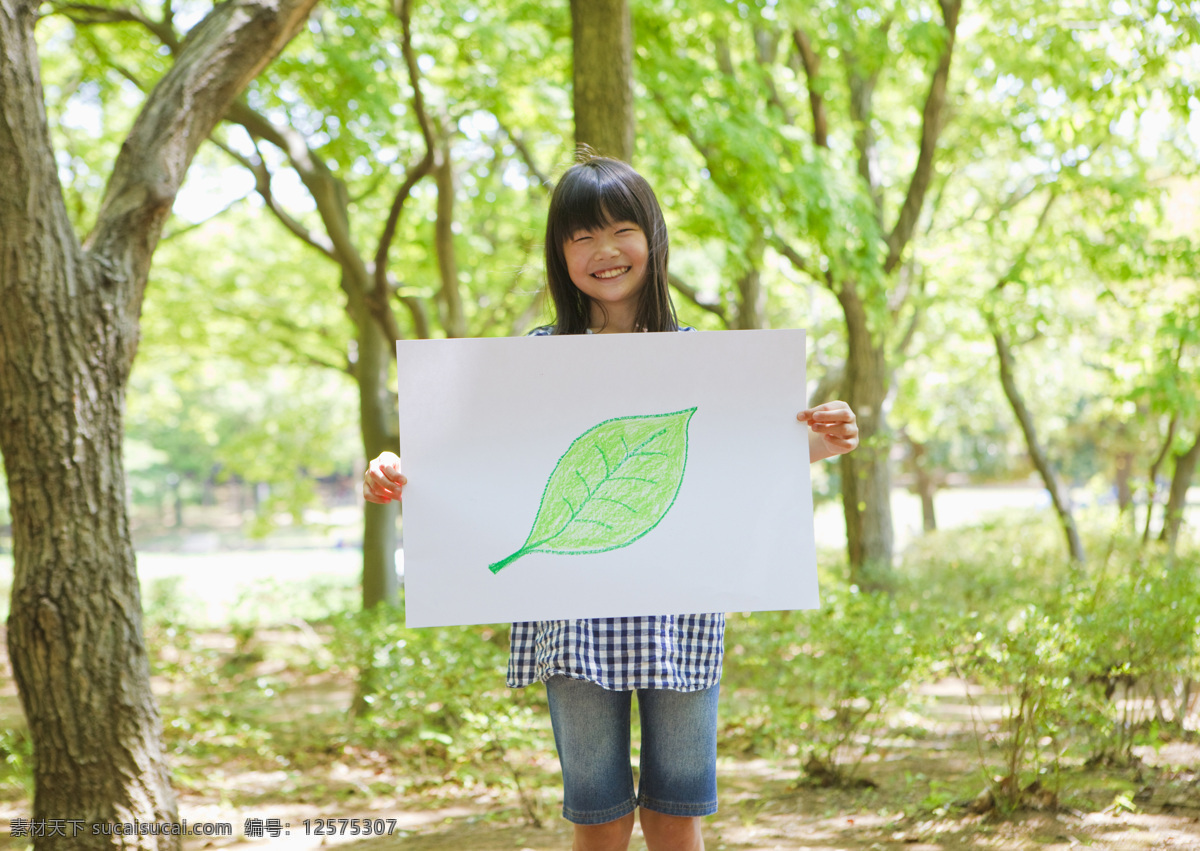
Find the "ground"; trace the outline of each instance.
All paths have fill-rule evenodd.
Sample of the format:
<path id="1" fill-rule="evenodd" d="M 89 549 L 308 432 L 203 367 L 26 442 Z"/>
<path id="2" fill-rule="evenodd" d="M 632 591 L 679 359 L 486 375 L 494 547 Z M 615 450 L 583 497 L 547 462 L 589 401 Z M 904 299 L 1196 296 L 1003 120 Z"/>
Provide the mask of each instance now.
<path id="1" fill-rule="evenodd" d="M 891 750 L 867 772 L 878 788 L 846 790 L 808 788 L 797 783 L 795 768 L 767 760 L 723 758 L 720 765 L 721 811 L 706 822 L 706 847 L 731 851 L 799 851 L 803 849 L 909 849 L 913 851 L 951 851 L 955 849 L 1070 849 L 1082 847 L 1113 849 L 1200 849 L 1200 746 L 1182 744 L 1146 754 L 1144 794 L 1091 812 L 1066 809 L 975 816 L 953 801 L 937 807 L 929 803 L 930 791 L 970 771 L 972 741 L 944 739 Z M 550 812 L 541 827 L 530 826 L 514 798 L 444 794 L 411 803 L 381 795 L 357 804 L 271 804 L 246 807 L 239 815 L 278 819 L 291 826 L 291 836 L 252 842 L 192 842 L 186 851 L 208 848 L 278 851 L 339 847 L 351 851 L 547 851 L 570 848 L 570 826 Z M 305 836 L 303 824 L 324 817 L 395 819 L 395 835 L 371 839 Z M 195 821 L 230 817 L 218 800 L 185 794 L 181 811 Z M 341 763 L 331 772 L 364 789 L 380 781 L 379 768 Z M 1098 782 L 1094 775 L 1081 774 L 1065 784 Z M 640 834 L 634 832 L 633 851 L 645 850 Z M 261 781 L 230 775 L 231 785 Z"/>
<path id="2" fill-rule="evenodd" d="M 217 546 L 189 538 L 180 552 L 143 551 L 139 558 L 151 627 L 163 629 L 172 600 L 183 600 L 199 629 L 183 654 L 167 643 L 163 659 L 179 669 L 174 677 L 161 671 L 154 684 L 164 717 L 182 819 L 193 825 L 231 825 L 233 837 L 188 838 L 184 850 L 293 851 L 335 847 L 349 851 L 547 851 L 570 848 L 571 827 L 558 816 L 558 780 L 553 748 L 521 755 L 527 793 L 469 783 L 461 773 L 403 762 L 390 753 L 347 742 L 336 734 L 352 701 L 353 680 L 320 665 L 317 674 L 297 660 L 330 653 L 299 608 L 289 622 L 237 636 L 236 621 L 251 622 L 284 597 L 295 607 L 304 602 L 285 581 L 304 580 L 313 600 L 352 589 L 360 555 L 351 547 L 306 555 L 300 550 L 284 554 L 285 571 L 261 552 L 211 553 Z M 980 770 L 980 749 L 991 745 L 974 734 L 981 703 L 967 699 L 967 685 L 950 679 L 924 685 L 919 713 L 884 738 L 860 772 L 873 786 L 827 788 L 805 784 L 796 758 L 764 757 L 727 741 L 719 762 L 721 811 L 705 823 L 707 848 L 734 851 L 821 849 L 911 849 L 917 851 L 1060 849 L 1200 849 L 1200 739 L 1193 716 L 1189 736 L 1138 749 L 1136 765 L 1089 767 L 1069 763 L 1032 802 L 1041 806 L 1008 813 L 972 811 L 973 799 L 987 784 Z M 0 849 L 25 849 L 28 840 L 12 834 L 13 820 L 29 818 L 29 799 L 11 755 L 12 734 L 24 724 L 5 655 L 0 653 L 0 731 L 10 755 L 7 785 L 0 783 Z M 180 729 L 176 721 L 234 704 L 247 724 Z M 389 835 L 366 838 L 349 833 L 368 822 L 382 826 Z M 633 851 L 646 851 L 640 835 L 635 832 Z M 258 826 L 263 837 L 244 838 Z"/>
<path id="3" fill-rule="evenodd" d="M 885 740 L 860 773 L 872 784 L 846 789 L 806 786 L 794 762 L 726 753 L 720 759 L 721 811 L 705 823 L 709 851 L 799 851 L 803 849 L 908 849 L 914 851 L 976 849 L 1065 851 L 1081 847 L 1112 849 L 1200 849 L 1200 743 L 1181 741 L 1138 751 L 1142 764 L 1125 768 L 1069 769 L 1058 779 L 1058 804 L 1008 813 L 972 814 L 970 797 L 957 798 L 963 789 L 982 788 L 964 683 L 948 680 L 928 686 L 922 725 L 928 734 Z M 514 792 L 462 785 L 461 777 L 439 776 L 435 766 L 422 783 L 418 766 L 399 765 L 385 753 L 341 745 L 324 748 L 313 741 L 307 760 L 272 767 L 272 758 L 258 759 L 249 751 L 237 758 L 177 754 L 173 757 L 180 793 L 180 815 L 191 824 L 231 823 L 237 838 L 189 838 L 184 850 L 295 851 L 324 848 L 364 851 L 552 851 L 570 848 L 570 826 L 557 816 L 557 766 L 553 753 L 528 753 L 523 769 L 532 791 L 525 809 Z M 286 714 L 303 705 L 318 718 L 346 704 L 351 694 L 345 682 L 323 679 L 308 683 L 295 682 L 274 711 Z M 10 818 L 28 815 L 27 801 L 15 797 L 0 808 L 0 848 L 22 848 L 21 840 L 10 837 Z M 387 836 L 316 835 L 320 825 L 337 829 L 338 818 L 361 827 L 367 819 L 387 829 Z M 160 683 L 166 713 L 187 696 Z M 245 840 L 242 833 L 256 823 L 267 827 L 262 838 Z M 639 833 L 635 832 L 633 851 L 646 851 Z M 279 834 L 270 837 L 271 820 L 278 820 Z"/>

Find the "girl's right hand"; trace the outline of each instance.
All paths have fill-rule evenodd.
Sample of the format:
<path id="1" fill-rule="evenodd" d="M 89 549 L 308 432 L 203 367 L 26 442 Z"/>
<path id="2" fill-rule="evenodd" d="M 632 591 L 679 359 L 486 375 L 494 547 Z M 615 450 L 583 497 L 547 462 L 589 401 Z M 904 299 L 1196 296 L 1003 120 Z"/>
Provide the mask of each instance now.
<path id="1" fill-rule="evenodd" d="M 407 479 L 400 471 L 400 458 L 392 452 L 384 452 L 371 461 L 364 477 L 363 496 L 369 502 L 380 504 L 402 500 L 402 488 L 407 484 Z"/>

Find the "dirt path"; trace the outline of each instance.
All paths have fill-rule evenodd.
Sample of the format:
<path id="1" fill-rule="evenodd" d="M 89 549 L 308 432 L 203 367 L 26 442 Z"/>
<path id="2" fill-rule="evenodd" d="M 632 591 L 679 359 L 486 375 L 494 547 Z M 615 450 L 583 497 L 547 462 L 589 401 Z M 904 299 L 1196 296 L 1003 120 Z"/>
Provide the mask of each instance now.
<path id="1" fill-rule="evenodd" d="M 796 785 L 795 772 L 770 761 L 722 759 L 720 769 L 722 812 L 706 821 L 706 843 L 709 851 L 821 851 L 826 849 L 936 851 L 963 849 L 1066 851 L 1085 847 L 1100 849 L 1200 849 L 1200 777 L 1180 765 L 1200 766 L 1200 746 L 1179 744 L 1148 755 L 1161 766 L 1146 765 L 1147 784 L 1132 799 L 1090 813 L 1061 809 L 1051 812 L 1024 811 L 1007 818 L 971 814 L 959 803 L 932 804 L 948 785 L 967 778 L 958 772 L 967 764 L 966 744 L 941 741 L 889 754 L 868 773 L 879 787 L 853 790 L 815 789 Z M 292 851 L 327 848 L 363 851 L 562 851 L 570 848 L 571 827 L 555 814 L 553 796 L 547 789 L 544 825 L 532 828 L 522 816 L 516 798 L 469 797 L 417 803 L 375 797 L 368 805 L 334 811 L 328 806 L 273 805 L 267 802 L 240 811 L 239 818 L 279 819 L 280 836 L 253 841 L 193 840 L 185 845 L 186 851 L 209 849 Z M 373 838 L 307 835 L 303 820 L 337 817 L 395 820 L 393 835 Z M 222 819 L 220 804 L 185 801 L 182 811 L 194 821 Z M 1080 793 L 1073 787 L 1096 778 L 1082 774 L 1064 779 L 1064 798 Z M 636 830 L 631 851 L 647 851 Z"/>

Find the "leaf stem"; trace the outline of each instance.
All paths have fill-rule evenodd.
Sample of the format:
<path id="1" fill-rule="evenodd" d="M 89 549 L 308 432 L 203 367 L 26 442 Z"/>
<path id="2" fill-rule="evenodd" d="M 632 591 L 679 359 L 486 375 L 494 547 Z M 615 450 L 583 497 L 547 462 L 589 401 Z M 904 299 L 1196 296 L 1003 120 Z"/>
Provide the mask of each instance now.
<path id="1" fill-rule="evenodd" d="M 521 548 L 518 551 L 499 561 L 489 565 L 489 570 L 494 574 L 498 573 L 503 568 L 532 551 L 527 548 Z"/>

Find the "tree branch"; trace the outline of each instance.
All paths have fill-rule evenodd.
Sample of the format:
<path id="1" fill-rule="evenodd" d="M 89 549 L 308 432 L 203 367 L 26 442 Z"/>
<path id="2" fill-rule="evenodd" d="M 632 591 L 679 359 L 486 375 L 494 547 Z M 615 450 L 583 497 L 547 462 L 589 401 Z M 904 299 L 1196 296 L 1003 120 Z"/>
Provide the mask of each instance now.
<path id="1" fill-rule="evenodd" d="M 330 369 L 346 374 L 353 374 L 349 361 L 341 363 L 324 359 L 312 354 L 311 347 L 297 346 L 295 340 L 281 333 L 269 333 L 274 342 L 308 365 Z M 261 329 L 262 313 L 258 312 L 250 314 L 224 307 L 219 304 L 213 304 L 212 309 L 218 314 L 245 322 L 248 327 L 252 326 Z M 269 326 L 277 332 L 286 331 L 300 336 L 311 335 L 313 331 L 288 320 L 278 312 L 272 312 Z"/>
<path id="2" fill-rule="evenodd" d="M 112 8 L 82 3 L 69 3 L 55 2 L 50 4 L 51 14 L 60 15 L 81 26 L 88 26 L 104 24 L 135 23 L 145 28 L 169 48 L 172 54 L 177 54 L 181 47 L 181 43 L 174 29 L 173 22 L 173 14 L 170 2 L 164 2 L 164 20 L 158 22 L 147 16 L 139 9 L 128 7 Z"/>
<path id="3" fill-rule="evenodd" d="M 782 117 L 783 123 L 790 126 L 794 124 L 795 120 L 791 112 L 781 98 L 775 83 L 771 68 L 775 61 L 778 53 L 779 33 L 760 27 L 754 27 L 755 52 L 756 60 L 760 70 L 763 75 L 767 92 L 767 102 L 776 108 Z"/>
<path id="4" fill-rule="evenodd" d="M 1070 556 L 1078 565 L 1085 561 L 1084 550 L 1072 514 L 1069 496 L 1037 435 L 1034 418 L 1017 386 L 1015 375 L 1015 361 L 1010 344 L 993 310 L 985 304 L 982 311 L 996 348 L 1002 387 L 1023 434 L 1030 457 L 1049 493 L 1065 535 Z M 1052 189 L 1032 232 L 1004 275 L 1000 277 L 991 291 L 997 295 L 1020 274 L 1058 196 L 1056 190 Z"/>
<path id="5" fill-rule="evenodd" d="M 845 378 L 846 366 L 844 362 L 831 366 L 826 370 L 807 402 L 807 407 L 814 407 L 837 398 L 841 391 L 841 386 Z"/>
<path id="6" fill-rule="evenodd" d="M 443 326 L 448 337 L 467 337 L 467 326 L 461 295 L 453 230 L 455 190 L 453 165 L 449 135 L 442 138 L 436 166 L 437 197 L 435 229 L 435 242 L 441 285 L 439 295 L 445 310 Z"/>
<path id="7" fill-rule="evenodd" d="M 422 158 L 407 170 L 406 176 L 393 201 L 378 243 L 374 261 L 374 288 L 368 300 L 370 308 L 385 331 L 394 341 L 401 338 L 399 326 L 389 307 L 388 292 L 387 259 L 403 208 L 416 184 L 433 170 L 435 159 L 435 140 L 431 122 L 426 109 L 420 84 L 419 68 L 412 45 L 411 17 L 412 0 L 397 0 L 394 10 L 401 23 L 402 39 L 401 47 L 413 93 L 413 105 L 425 144 L 425 152 Z"/>
<path id="8" fill-rule="evenodd" d="M 715 315 L 719 318 L 726 328 L 730 327 L 730 322 L 724 305 L 719 302 L 714 303 L 702 299 L 698 290 L 674 274 L 668 274 L 669 285 L 682 295 L 691 303 L 702 309 Z"/>
<path id="9" fill-rule="evenodd" d="M 553 191 L 554 182 L 538 166 L 522 137 L 515 133 L 504 123 L 500 121 L 500 128 L 512 142 L 517 151 L 520 158 L 532 175 L 536 178 L 538 183 L 548 195 Z"/>
<path id="10" fill-rule="evenodd" d="M 819 147 L 828 148 L 828 135 L 827 112 L 823 96 L 818 92 L 817 83 L 820 59 L 815 51 L 807 34 L 803 29 L 795 28 L 791 34 L 805 71 L 811 113 L 813 121 L 813 141 Z"/>
<path id="11" fill-rule="evenodd" d="M 306 228 L 279 205 L 271 190 L 271 175 L 261 155 L 257 163 L 214 137 L 210 137 L 210 141 L 254 175 L 256 183 L 256 189 L 267 208 L 287 229 L 304 242 L 336 262 L 337 258 L 334 247 L 327 238 L 322 238 L 312 231 Z"/>
<path id="12" fill-rule="evenodd" d="M 993 292 L 999 293 L 1009 284 L 1015 281 L 1027 262 L 1028 256 L 1036 242 L 1037 238 L 1044 226 L 1050 212 L 1058 197 L 1057 189 L 1052 187 L 1050 192 L 1036 222 L 1032 232 L 1004 275 L 999 278 L 993 288 Z"/>
<path id="13" fill-rule="evenodd" d="M 194 27 L 172 66 L 146 100 L 117 157 L 94 228 L 83 244 L 109 270 L 114 284 L 125 282 L 133 285 L 132 302 L 139 305 L 153 251 L 188 168 L 196 151 L 236 96 L 287 43 L 301 27 L 316 0 L 276 0 L 272 2 L 245 0 L 218 4 L 202 22 Z"/>
<path id="14" fill-rule="evenodd" d="M 356 279 L 362 280 L 367 277 L 364 263 L 351 237 L 349 220 L 346 210 L 347 199 L 344 185 L 331 171 L 323 159 L 310 149 L 303 135 L 289 126 L 276 124 L 252 109 L 243 101 L 238 101 L 229 106 L 225 119 L 240 125 L 254 138 L 264 139 L 270 142 L 286 156 L 312 197 L 328 237 L 332 258 L 345 267 L 354 269 Z"/>
<path id="15" fill-rule="evenodd" d="M 190 222 L 163 234 L 159 242 L 164 242 L 174 239 L 199 228 L 220 217 L 238 205 L 247 200 L 253 191 L 232 200 L 218 211 L 198 222 Z"/>
<path id="16" fill-rule="evenodd" d="M 813 269 L 807 260 L 803 257 L 780 236 L 774 235 L 768 242 L 776 251 L 787 259 L 797 271 L 833 290 L 833 278 L 831 273 L 827 271 L 819 272 Z"/>
<path id="17" fill-rule="evenodd" d="M 887 239 L 888 255 L 884 265 L 885 271 L 889 273 L 895 269 L 914 232 L 932 176 L 936 149 L 943 125 L 943 113 L 946 101 L 949 75 L 962 0 L 939 0 L 943 13 L 946 41 L 932 78 L 923 111 L 919 154 L 903 204 L 894 227 Z"/>

